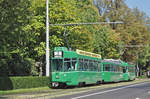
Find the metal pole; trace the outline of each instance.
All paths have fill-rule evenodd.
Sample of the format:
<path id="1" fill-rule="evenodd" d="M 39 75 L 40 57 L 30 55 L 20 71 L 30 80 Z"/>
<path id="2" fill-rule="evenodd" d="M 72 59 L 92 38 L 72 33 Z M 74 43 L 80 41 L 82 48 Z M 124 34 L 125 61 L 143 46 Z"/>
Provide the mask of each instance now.
<path id="1" fill-rule="evenodd" d="M 49 57 L 49 9 L 48 11 L 49 7 L 48 3 L 49 5 L 49 0 L 46 0 L 46 76 L 49 76 L 50 72 L 49 74 L 50 69 L 49 67 L 50 65 L 50 63 L 49 60 L 50 62 Z"/>
<path id="2" fill-rule="evenodd" d="M 139 71 L 138 60 L 139 56 L 138 55 L 138 51 L 136 54 L 136 60 L 137 64 L 136 62 L 137 70 L 137 75 L 135 76 L 139 77 Z"/>

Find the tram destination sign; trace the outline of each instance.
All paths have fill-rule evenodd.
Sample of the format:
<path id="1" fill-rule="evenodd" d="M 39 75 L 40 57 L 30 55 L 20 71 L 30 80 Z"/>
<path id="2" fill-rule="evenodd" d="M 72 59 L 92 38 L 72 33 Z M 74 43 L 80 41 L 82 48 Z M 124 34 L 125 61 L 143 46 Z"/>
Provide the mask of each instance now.
<path id="1" fill-rule="evenodd" d="M 89 52 L 77 49 L 76 51 L 78 54 L 88 56 L 97 58 L 101 58 L 101 55 Z"/>

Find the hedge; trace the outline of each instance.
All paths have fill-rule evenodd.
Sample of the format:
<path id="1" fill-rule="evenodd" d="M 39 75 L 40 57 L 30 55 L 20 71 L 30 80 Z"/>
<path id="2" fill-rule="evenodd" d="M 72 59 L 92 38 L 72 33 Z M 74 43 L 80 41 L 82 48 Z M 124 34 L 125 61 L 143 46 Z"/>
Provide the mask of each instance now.
<path id="1" fill-rule="evenodd" d="M 24 77 L 0 77 L 0 90 L 8 90 L 17 89 L 32 88 L 40 87 L 49 86 L 50 82 L 50 78 L 48 77 L 42 76 L 44 77 L 30 76 L 26 77 L 28 76 Z"/>

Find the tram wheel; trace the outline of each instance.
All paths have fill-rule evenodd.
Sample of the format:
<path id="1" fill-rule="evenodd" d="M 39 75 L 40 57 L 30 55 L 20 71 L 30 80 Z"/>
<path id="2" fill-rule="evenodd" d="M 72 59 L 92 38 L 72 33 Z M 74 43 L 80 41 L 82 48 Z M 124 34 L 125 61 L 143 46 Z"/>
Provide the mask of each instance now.
<path id="1" fill-rule="evenodd" d="M 64 83 L 61 83 L 59 86 L 59 88 L 66 89 L 67 87 L 68 86 Z"/>
<path id="2" fill-rule="evenodd" d="M 81 87 L 85 86 L 85 82 L 79 82 L 78 87 Z"/>
<path id="3" fill-rule="evenodd" d="M 101 81 L 97 81 L 96 84 L 97 85 L 101 84 Z"/>

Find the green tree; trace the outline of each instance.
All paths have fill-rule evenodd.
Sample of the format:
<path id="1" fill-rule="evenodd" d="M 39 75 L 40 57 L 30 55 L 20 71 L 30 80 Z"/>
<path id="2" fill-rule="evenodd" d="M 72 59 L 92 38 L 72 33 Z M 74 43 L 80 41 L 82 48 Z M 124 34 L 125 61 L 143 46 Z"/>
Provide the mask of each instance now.
<path id="1" fill-rule="evenodd" d="M 21 61 L 23 61 L 23 56 L 24 58 L 27 54 L 26 50 L 26 46 L 27 34 L 23 31 L 23 27 L 29 22 L 27 21 L 31 18 L 27 15 L 30 15 L 30 13 L 29 9 L 30 3 L 29 1 L 19 0 L 15 1 L 15 2 L 12 0 L 1 0 L 0 3 L 0 31 L 0 36 L 1 40 L 0 41 L 1 45 L 0 50 L 0 60 L 4 60 L 3 61 L 1 64 L 2 67 L 6 66 L 7 70 L 9 70 L 5 74 L 9 75 L 13 72 L 16 74 L 18 74 L 14 72 L 20 72 L 16 70 L 18 69 L 17 68 L 21 68 L 19 67 L 18 67 L 17 62 L 20 61 L 20 64 L 21 65 L 25 64 L 22 62 Z M 16 68 L 16 69 L 12 69 L 12 67 L 15 68 Z M 16 65 L 13 64 L 17 63 L 16 64 Z M 19 57 L 21 58 L 18 58 Z"/>
<path id="2" fill-rule="evenodd" d="M 98 30 L 97 31 L 94 35 L 94 40 L 95 38 L 94 43 L 94 52 L 98 53 L 102 55 L 102 58 L 116 58 L 114 59 L 120 58 L 119 48 L 118 46 L 120 42 L 118 41 L 120 41 L 120 37 L 117 33 L 107 26 L 108 27 L 104 26 L 102 27 Z"/>

